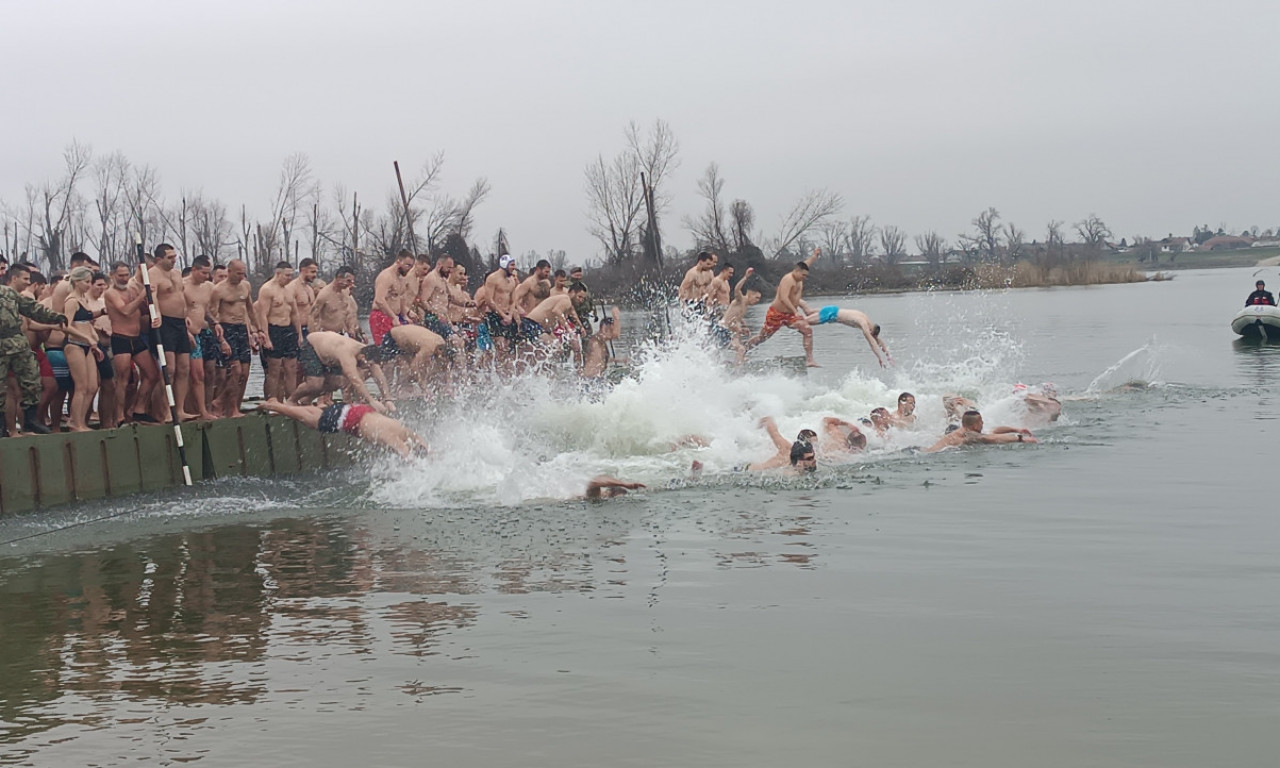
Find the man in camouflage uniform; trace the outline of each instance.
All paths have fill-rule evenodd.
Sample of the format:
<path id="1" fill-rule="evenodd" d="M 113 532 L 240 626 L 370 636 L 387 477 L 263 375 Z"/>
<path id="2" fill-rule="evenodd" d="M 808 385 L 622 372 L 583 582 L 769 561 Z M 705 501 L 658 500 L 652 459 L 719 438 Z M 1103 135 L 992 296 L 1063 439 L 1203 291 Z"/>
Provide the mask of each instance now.
<path id="1" fill-rule="evenodd" d="M 35 356 L 23 331 L 21 317 L 25 316 L 37 322 L 49 324 L 66 324 L 66 316 L 51 311 L 22 293 L 30 282 L 29 269 L 23 265 L 13 265 L 8 270 L 8 285 L 0 285 L 0 413 L 4 412 L 8 388 L 5 383 L 12 370 L 20 389 L 25 431 L 48 435 L 50 429 L 38 421 L 36 412 L 41 392 L 40 375 Z M 0 423 L 0 437 L 8 437 L 7 423 Z"/>

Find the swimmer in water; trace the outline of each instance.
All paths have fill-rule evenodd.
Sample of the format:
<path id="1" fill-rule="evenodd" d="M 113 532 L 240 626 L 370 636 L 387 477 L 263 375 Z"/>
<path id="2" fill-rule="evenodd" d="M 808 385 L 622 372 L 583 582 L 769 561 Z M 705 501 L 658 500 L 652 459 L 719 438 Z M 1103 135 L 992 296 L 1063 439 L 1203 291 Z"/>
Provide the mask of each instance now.
<path id="1" fill-rule="evenodd" d="M 910 392 L 904 392 L 899 395 L 897 403 L 897 410 L 889 415 L 894 426 L 902 427 L 913 424 L 915 420 L 914 412 L 916 407 L 915 397 Z"/>
<path id="2" fill-rule="evenodd" d="M 645 489 L 645 485 L 640 483 L 624 481 L 610 476 L 599 475 L 591 479 L 587 484 L 584 498 L 591 501 L 609 499 L 624 495 L 630 490 Z"/>
<path id="3" fill-rule="evenodd" d="M 1056 388 L 1050 383 L 1041 384 L 1041 393 L 1036 393 L 1023 389 L 1020 394 L 1027 409 L 1029 417 L 1045 423 L 1057 421 L 1061 414 L 1062 407 L 1061 402 L 1058 398 Z"/>
<path id="4" fill-rule="evenodd" d="M 819 311 L 808 314 L 806 320 L 811 325 L 819 325 L 834 322 L 861 330 L 882 368 L 886 366 L 886 358 L 889 365 L 893 365 L 894 361 L 885 343 L 880 338 L 881 327 L 877 324 L 872 323 L 866 314 L 858 310 L 844 309 L 832 305 L 822 307 Z"/>
<path id="5" fill-rule="evenodd" d="M 969 399 L 959 395 L 949 393 L 942 396 L 943 406 L 950 424 L 958 425 L 963 415 L 966 411 L 972 411 L 976 410 L 976 403 Z"/>
<path id="6" fill-rule="evenodd" d="M 761 471 L 786 467 L 794 474 L 814 472 L 816 468 L 816 456 L 811 440 L 817 436 L 812 430 L 805 429 L 800 432 L 795 442 L 788 442 L 781 434 L 777 427 L 776 423 L 772 417 L 763 417 L 758 424 L 767 431 L 777 450 L 775 454 L 767 459 L 737 467 L 737 471 Z"/>
<path id="7" fill-rule="evenodd" d="M 945 434 L 939 441 L 924 452 L 935 452 L 964 445 L 1020 443 L 1037 443 L 1036 439 L 1029 430 L 1003 426 L 994 428 L 991 433 L 983 433 L 984 424 L 981 414 L 975 410 L 969 410 L 963 414 L 960 427 Z"/>
<path id="8" fill-rule="evenodd" d="M 867 441 L 866 435 L 853 423 L 839 418 L 828 416 L 821 421 L 825 437 L 820 446 L 824 453 L 834 454 L 845 453 L 860 453 L 866 449 Z"/>
<path id="9" fill-rule="evenodd" d="M 320 432 L 329 434 L 341 431 L 370 443 L 390 448 L 403 458 L 408 458 L 415 453 L 428 455 L 429 447 L 425 440 L 396 419 L 379 413 L 370 405 L 358 404 L 334 404 L 323 408 L 313 405 L 296 405 L 265 400 L 259 405 L 260 409 L 292 418 L 307 426 Z"/>

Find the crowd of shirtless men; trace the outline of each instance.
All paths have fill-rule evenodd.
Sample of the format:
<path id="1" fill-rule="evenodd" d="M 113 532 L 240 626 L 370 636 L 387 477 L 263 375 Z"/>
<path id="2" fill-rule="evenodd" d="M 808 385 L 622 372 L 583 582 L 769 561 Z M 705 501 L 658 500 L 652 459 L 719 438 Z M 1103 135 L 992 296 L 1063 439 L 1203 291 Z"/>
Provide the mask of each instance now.
<path id="1" fill-rule="evenodd" d="M 157 423 L 171 420 L 156 341 L 161 343 L 179 420 L 241 417 L 251 360 L 259 354 L 264 366 L 263 407 L 327 432 L 344 431 L 406 454 L 426 448 L 426 442 L 391 416 L 396 396 L 422 395 L 448 388 L 471 370 L 513 370 L 556 357 L 588 379 L 603 376 L 610 361 L 610 342 L 619 337 L 620 311 L 599 318 L 579 268 L 555 271 L 544 259 L 522 278 L 512 257 L 504 254 L 474 294 L 468 293 L 466 269 L 445 255 L 434 259 L 404 251 L 376 276 L 367 336 L 359 320 L 353 269 L 341 266 L 328 284 L 320 279 L 316 262 L 304 258 L 296 271 L 286 262 L 280 262 L 254 295 L 243 260 L 217 266 L 201 255 L 179 270 L 177 249 L 162 243 L 147 258 L 155 315 L 151 314 L 139 266 L 120 262 L 103 271 L 86 253 L 73 254 L 70 272 L 47 279 L 27 265 L 21 293 L 66 321 L 45 323 L 24 316 L 23 329 L 40 370 L 38 423 L 21 425 L 11 407 L 4 425 L 39 432 L 64 426 L 71 431 L 86 431 L 94 408 L 104 429 L 130 422 Z M 761 329 L 753 335 L 745 322 L 746 309 L 762 298 L 750 268 L 734 286 L 734 266 L 719 267 L 717 253 L 700 252 L 677 290 L 687 316 L 704 325 L 717 344 L 735 351 L 739 360 L 786 325 L 801 334 L 807 363 L 813 367 L 812 326 L 834 322 L 860 330 L 881 366 L 894 363 L 876 325 L 863 312 L 831 306 L 812 309 L 803 299 L 804 282 L 819 250 L 781 277 Z M 788 443 L 769 420 L 763 422 L 779 453 L 748 468 L 800 467 L 813 458 L 811 429 Z M 861 450 L 867 441 L 857 425 L 831 416 L 822 423 L 828 449 Z M 895 416 L 880 408 L 862 423 L 879 434 L 913 420 L 914 398 L 904 394 Z M 976 412 L 964 416 L 961 435 L 948 434 L 937 447 L 984 440 Z M 1033 441 L 1029 432 L 997 428 L 994 442 Z M 11 376 L 9 404 L 25 397 Z M 377 383 L 377 396 L 365 382 Z"/>
<path id="2" fill-rule="evenodd" d="M 185 269 L 177 268 L 177 249 L 163 243 L 148 255 L 147 268 L 156 313 L 153 320 L 139 266 L 121 262 L 104 269 L 83 252 L 72 255 L 70 272 L 48 279 L 28 265 L 16 265 L 24 295 L 54 314 L 42 314 L 48 322 L 24 316 L 21 325 L 41 374 L 37 424 L 19 424 L 12 407 L 6 417 L 6 426 L 86 431 L 93 411 L 104 429 L 130 422 L 158 423 L 172 420 L 162 379 L 157 341 L 162 344 L 179 420 L 241 417 L 250 365 L 256 354 L 264 364 L 264 400 L 287 406 L 327 406 L 334 391 L 346 392 L 340 427 L 354 433 L 365 414 L 394 411 L 394 397 L 425 394 L 474 368 L 490 367 L 511 370 L 558 354 L 587 378 L 601 377 L 608 365 L 610 342 L 618 337 L 618 310 L 599 318 L 578 268 L 552 273 L 550 263 L 540 260 L 527 276 L 518 275 L 514 257 L 504 254 L 474 295 L 468 292 L 466 269 L 445 255 L 434 260 L 405 251 L 376 276 L 368 335 L 361 325 L 354 295 L 355 271 L 339 267 L 330 283 L 320 280 L 315 261 L 304 258 L 297 269 L 282 261 L 255 294 L 240 259 L 216 266 L 200 255 Z M 10 404 L 27 398 L 10 376 Z M 376 394 L 365 385 L 370 378 L 378 385 Z"/>

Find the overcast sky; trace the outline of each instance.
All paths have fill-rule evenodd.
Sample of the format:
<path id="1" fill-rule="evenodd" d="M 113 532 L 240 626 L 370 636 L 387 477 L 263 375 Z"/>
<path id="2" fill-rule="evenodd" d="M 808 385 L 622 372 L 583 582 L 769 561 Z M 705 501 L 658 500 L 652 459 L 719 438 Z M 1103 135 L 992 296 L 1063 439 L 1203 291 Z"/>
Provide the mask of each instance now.
<path id="1" fill-rule="evenodd" d="M 504 226 L 516 253 L 562 247 L 574 262 L 599 253 L 586 231 L 583 168 L 594 156 L 620 151 L 627 121 L 667 120 L 682 145 L 664 229 L 667 244 L 692 246 L 680 218 L 701 208 L 694 184 L 709 162 L 719 162 L 729 198 L 748 199 L 766 231 L 807 188 L 829 188 L 845 196 L 845 215 L 863 214 L 914 234 L 933 228 L 951 239 L 988 205 L 1038 239 L 1050 218 L 1071 222 L 1097 212 L 1119 236 L 1187 234 L 1194 224 L 1279 227 L 1280 2 L 665 2 L 210 2 L 59 2 L 0 2 L 4 121 L 0 200 L 20 203 L 23 185 L 59 175 L 62 147 L 74 139 L 158 168 L 167 194 L 194 189 L 265 215 L 284 157 L 304 151 L 327 191 L 338 181 L 379 204 L 394 187 L 392 159 L 413 170 L 437 150 L 446 153 L 444 188 L 460 196 L 477 176 L 488 177 L 494 190 L 478 214 L 476 237 L 483 244 Z"/>

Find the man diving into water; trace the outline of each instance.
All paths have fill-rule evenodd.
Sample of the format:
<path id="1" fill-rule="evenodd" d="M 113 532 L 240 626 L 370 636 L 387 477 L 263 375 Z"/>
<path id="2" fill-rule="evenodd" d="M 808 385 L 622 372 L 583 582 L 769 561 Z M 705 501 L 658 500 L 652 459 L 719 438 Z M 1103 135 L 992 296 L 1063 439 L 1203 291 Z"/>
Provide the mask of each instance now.
<path id="1" fill-rule="evenodd" d="M 810 325 L 819 325 L 834 322 L 858 329 L 862 332 L 882 368 L 886 367 L 885 357 L 889 365 L 893 365 L 894 361 L 885 343 L 880 338 L 881 325 L 872 323 L 866 314 L 858 310 L 842 309 L 833 305 L 822 307 L 819 311 L 808 314 L 805 319 Z"/>

